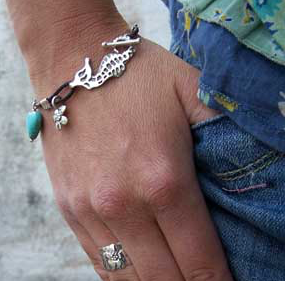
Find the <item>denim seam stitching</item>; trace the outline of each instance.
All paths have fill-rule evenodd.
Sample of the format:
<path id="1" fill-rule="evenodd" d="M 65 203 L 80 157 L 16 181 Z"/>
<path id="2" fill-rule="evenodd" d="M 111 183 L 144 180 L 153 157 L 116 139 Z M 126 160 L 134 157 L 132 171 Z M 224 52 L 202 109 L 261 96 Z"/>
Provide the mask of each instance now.
<path id="1" fill-rule="evenodd" d="M 248 164 L 244 167 L 231 171 L 219 173 L 216 173 L 217 176 L 229 176 L 250 168 L 252 166 L 258 164 L 266 158 L 267 158 L 272 155 L 277 153 L 273 152 L 275 151 L 270 151 L 269 153 L 265 154 L 259 158 Z"/>
<path id="2" fill-rule="evenodd" d="M 249 174 L 258 172 L 274 163 L 275 162 L 284 155 L 276 154 L 271 156 L 272 152 L 265 155 L 258 159 L 254 162 L 249 164 L 245 167 L 232 171 L 224 173 L 215 173 L 215 175 L 222 179 L 220 180 L 227 181 L 231 181 L 235 180 L 240 179 L 249 175 Z M 258 164 L 268 157 L 270 157 L 267 161 L 263 163 L 264 164 L 252 170 L 248 170 L 249 168 Z M 245 173 L 241 174 L 243 171 L 245 171 Z M 239 176 L 234 174 L 238 174 L 239 172 Z M 230 176 L 227 175 L 231 174 L 230 175 Z"/>
<path id="3" fill-rule="evenodd" d="M 218 94 L 226 96 L 228 102 L 235 102 L 238 106 L 238 108 L 234 111 L 237 111 L 244 112 L 246 115 L 255 117 L 262 121 L 262 122 L 266 124 L 267 125 L 263 127 L 266 127 L 276 134 L 277 133 L 273 131 L 277 131 L 280 132 L 280 128 L 278 128 L 268 120 L 269 119 L 257 114 L 253 109 L 249 108 L 245 105 L 238 102 L 230 98 L 226 95 L 225 94 L 215 90 L 211 87 L 203 82 L 201 77 L 200 80 L 199 86 L 201 89 L 206 91 L 214 98 L 216 94 Z"/>
<path id="4" fill-rule="evenodd" d="M 267 118 L 257 115 L 254 110 L 239 102 L 231 98 L 222 92 L 219 91 L 214 89 L 209 85 L 203 82 L 203 76 L 202 78 L 201 76 L 199 85 L 202 90 L 204 91 L 204 90 L 214 97 L 217 95 L 223 96 L 226 100 L 226 101 L 234 103 L 239 106 L 237 107 L 243 109 L 241 111 L 248 113 L 248 112 L 252 113 L 258 117 L 264 120 L 268 119 Z M 252 105 L 250 106 L 255 109 L 260 110 L 260 108 Z M 264 112 L 267 113 L 269 112 Z"/>
<path id="5" fill-rule="evenodd" d="M 275 162 L 280 158 L 280 156 L 276 156 L 276 157 L 272 159 L 266 163 L 262 166 L 255 169 L 256 170 L 248 171 L 247 173 L 231 178 L 233 177 L 222 178 L 223 181 L 231 181 L 240 179 L 249 175 L 249 174 L 258 172 L 274 163 Z"/>
<path id="6" fill-rule="evenodd" d="M 233 107 L 233 111 L 237 109 L 239 105 L 237 102 L 227 97 L 225 94 L 221 93 L 216 93 L 215 95 L 214 93 L 214 98 L 217 102 L 216 96 L 220 97 L 222 100 L 227 102 L 232 103 Z"/>
<path id="7" fill-rule="evenodd" d="M 222 188 L 222 190 L 223 190 L 230 193 L 243 193 L 251 190 L 255 190 L 263 188 L 269 188 L 270 186 L 266 184 L 260 184 L 252 186 L 251 186 L 244 188 L 230 189 L 226 188 Z"/>

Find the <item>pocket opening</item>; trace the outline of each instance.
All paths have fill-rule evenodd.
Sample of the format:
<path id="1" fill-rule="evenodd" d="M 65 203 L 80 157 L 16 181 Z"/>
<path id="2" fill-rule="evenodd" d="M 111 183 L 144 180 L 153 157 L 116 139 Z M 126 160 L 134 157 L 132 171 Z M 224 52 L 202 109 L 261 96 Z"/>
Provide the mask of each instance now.
<path id="1" fill-rule="evenodd" d="M 226 117 L 227 117 L 224 113 L 220 114 L 205 120 L 192 125 L 191 126 L 191 130 L 195 130 L 200 128 L 201 127 L 205 127 L 203 126 L 209 125 L 214 122 Z"/>

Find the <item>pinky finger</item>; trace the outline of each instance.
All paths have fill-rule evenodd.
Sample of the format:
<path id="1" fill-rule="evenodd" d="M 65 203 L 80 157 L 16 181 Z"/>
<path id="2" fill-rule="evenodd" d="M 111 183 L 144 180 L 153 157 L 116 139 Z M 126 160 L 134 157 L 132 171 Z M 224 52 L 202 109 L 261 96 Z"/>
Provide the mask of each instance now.
<path id="1" fill-rule="evenodd" d="M 93 265 L 95 271 L 100 277 L 103 281 L 110 281 L 109 275 L 107 271 L 103 269 L 102 265 L 102 261 L 100 256 L 97 250 L 99 248 L 98 247 L 85 229 L 78 223 L 74 221 L 72 223 L 68 222 L 69 225 L 72 230 L 76 236 L 83 249 L 89 258 Z"/>

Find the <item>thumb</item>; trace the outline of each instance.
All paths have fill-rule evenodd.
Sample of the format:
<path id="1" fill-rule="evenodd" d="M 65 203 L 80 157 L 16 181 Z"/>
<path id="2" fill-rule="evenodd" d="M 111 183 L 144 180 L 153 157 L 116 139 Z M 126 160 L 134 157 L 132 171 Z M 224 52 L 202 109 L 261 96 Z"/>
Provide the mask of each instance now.
<path id="1" fill-rule="evenodd" d="M 199 87 L 199 79 L 201 72 L 197 69 L 178 58 L 175 76 L 175 80 L 176 92 L 177 96 L 180 101 L 188 120 L 189 124 L 192 125 L 206 120 L 220 114 L 218 111 L 208 108 L 205 104 L 200 101 L 197 95 Z"/>

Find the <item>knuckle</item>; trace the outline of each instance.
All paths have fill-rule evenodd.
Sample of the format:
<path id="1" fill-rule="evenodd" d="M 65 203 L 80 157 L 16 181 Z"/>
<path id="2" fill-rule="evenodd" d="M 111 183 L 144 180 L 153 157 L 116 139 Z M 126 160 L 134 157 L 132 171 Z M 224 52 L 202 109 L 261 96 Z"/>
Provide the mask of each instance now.
<path id="1" fill-rule="evenodd" d="M 86 219 L 86 218 L 91 212 L 90 202 L 89 201 L 85 193 L 79 190 L 78 191 L 74 191 L 69 194 L 69 202 L 72 212 L 76 218 L 80 221 Z"/>
<path id="2" fill-rule="evenodd" d="M 144 170 L 144 176 L 142 181 L 144 198 L 149 205 L 155 208 L 164 208 L 173 204 L 178 195 L 179 182 L 179 178 L 176 173 L 172 166 L 169 162 L 162 162 L 164 163 L 159 162 L 158 165 L 153 165 Z"/>
<path id="3" fill-rule="evenodd" d="M 142 270 L 142 275 L 144 278 L 144 280 L 152 281 L 167 280 L 171 280 L 167 278 L 167 276 L 168 274 L 165 273 L 169 271 L 169 268 L 166 267 L 165 264 L 159 263 L 154 264 L 156 263 L 150 264 L 149 262 L 148 267 L 144 267 Z M 171 273 L 170 275 L 172 275 Z"/>
<path id="4" fill-rule="evenodd" d="M 95 211 L 102 220 L 105 221 L 119 220 L 123 218 L 125 215 L 127 207 L 127 197 L 122 190 L 119 190 L 122 188 L 117 188 L 113 186 L 114 187 L 101 187 L 100 192 L 97 193 L 99 194 L 93 194 L 91 201 L 92 201 L 92 206 Z"/>
<path id="5" fill-rule="evenodd" d="M 221 274 L 215 269 L 208 267 L 203 266 L 203 267 L 196 268 L 191 270 L 187 273 L 186 280 L 197 281 L 217 281 L 221 280 L 226 276 L 225 272 L 222 274 Z"/>
<path id="6" fill-rule="evenodd" d="M 148 186 L 147 190 L 146 199 L 148 204 L 156 209 L 161 210 L 170 206 L 173 204 L 176 196 L 176 188 L 175 184 L 169 183 L 165 183 L 161 182 L 154 186 Z"/>
<path id="7" fill-rule="evenodd" d="M 206 270 L 208 271 L 200 270 L 195 270 L 197 271 L 193 271 L 187 280 L 196 281 L 212 281 L 216 280 L 214 272 L 210 271 Z"/>

